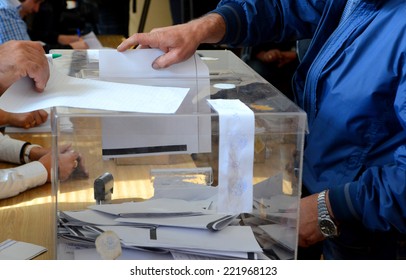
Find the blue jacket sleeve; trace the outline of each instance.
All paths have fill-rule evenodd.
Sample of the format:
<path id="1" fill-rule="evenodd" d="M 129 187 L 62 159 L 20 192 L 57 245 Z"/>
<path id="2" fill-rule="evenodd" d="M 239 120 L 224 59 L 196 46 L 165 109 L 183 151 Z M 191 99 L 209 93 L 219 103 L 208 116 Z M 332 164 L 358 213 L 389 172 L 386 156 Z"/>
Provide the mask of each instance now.
<path id="1" fill-rule="evenodd" d="M 394 151 L 392 163 L 381 166 L 375 166 L 367 168 L 361 175 L 358 181 L 349 183 L 343 187 L 339 186 L 330 190 L 329 196 L 335 217 L 339 220 L 344 221 L 348 221 L 361 220 L 366 227 L 372 230 L 379 230 L 386 231 L 394 228 L 406 234 L 406 143 L 400 146 Z M 396 137 L 406 138 L 406 55 L 404 52 L 402 62 L 402 69 L 399 73 L 400 80 L 397 89 L 394 106 L 398 119 L 404 130 Z"/>
<path id="2" fill-rule="evenodd" d="M 311 38 L 320 22 L 322 14 L 325 10 L 337 7 L 342 0 L 335 1 L 323 0 L 287 0 L 283 1 L 279 0 L 261 1 L 249 0 L 245 1 L 229 0 L 222 0 L 214 11 L 222 16 L 226 22 L 227 29 L 226 34 L 221 43 L 226 43 L 232 46 L 255 45 L 261 42 L 268 41 L 273 41 L 277 42 L 284 41 Z"/>

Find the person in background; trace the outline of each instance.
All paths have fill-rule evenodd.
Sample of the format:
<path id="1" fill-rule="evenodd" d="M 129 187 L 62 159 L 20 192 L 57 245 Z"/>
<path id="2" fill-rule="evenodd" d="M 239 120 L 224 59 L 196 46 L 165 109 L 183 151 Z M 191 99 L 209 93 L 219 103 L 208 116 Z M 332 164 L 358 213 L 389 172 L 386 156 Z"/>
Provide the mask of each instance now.
<path id="1" fill-rule="evenodd" d="M 65 0 L 46 0 L 39 3 L 39 5 L 33 0 L 26 0 L 21 3 L 20 15 L 27 24 L 29 37 L 35 41 L 41 41 L 47 44 L 44 47 L 47 53 L 51 49 L 87 49 L 88 47 L 84 40 L 80 38 L 79 30 L 82 28 L 82 23 L 78 17 L 71 16 L 67 18 L 70 14 L 67 9 L 67 4 Z M 70 33 L 66 30 L 63 30 L 64 26 L 69 19 Z"/>
<path id="2" fill-rule="evenodd" d="M 99 34 L 121 35 L 127 38 L 129 34 L 129 22 L 130 4 L 130 0 L 118 0 L 114 1 L 106 0 L 98 0 L 98 7 L 99 17 L 97 25 Z"/>
<path id="3" fill-rule="evenodd" d="M 94 29 L 95 34 L 100 35 L 121 35 L 127 39 L 129 31 L 130 9 L 130 0 L 118 0 L 114 1 L 106 0 L 80 0 L 76 2 L 79 9 L 86 10 L 88 15 L 92 18 L 92 25 Z M 136 0 L 131 0 L 135 6 L 136 6 Z M 89 10 L 93 7 L 93 11 Z"/>
<path id="4" fill-rule="evenodd" d="M 0 133 L 0 160 L 20 165 L 16 167 L 0 170 L 0 199 L 17 195 L 22 192 L 34 187 L 39 186 L 51 181 L 51 168 L 52 154 L 50 149 L 26 142 L 11 138 Z M 30 41 L 9 41 L 0 45 L 0 94 L 20 78 L 27 77 L 32 78 L 34 86 L 39 93 L 43 91 L 49 78 L 49 66 L 43 49 L 40 44 Z M 88 176 L 79 153 L 73 150 L 70 145 L 64 145 L 60 150 L 58 161 L 60 180 L 65 180 L 74 175 L 83 176 Z"/>
<path id="5" fill-rule="evenodd" d="M 30 14 L 38 12 L 39 8 L 41 4 L 44 0 L 26 0 L 22 1 L 12 0 L 0 0 L 0 44 L 6 42 L 10 40 L 31 40 L 27 29 L 27 25 L 23 19 Z M 70 47 L 76 49 L 87 49 L 88 47 L 86 43 L 83 39 L 79 38 L 78 41 L 69 44 Z M 42 42 L 45 43 L 44 48 L 45 50 L 49 50 L 49 47 L 47 47 L 46 42 Z"/>
<path id="6" fill-rule="evenodd" d="M 30 40 L 29 36 L 27 32 L 27 28 L 25 23 L 19 14 L 17 8 L 21 4 L 16 0 L 0 0 L 0 44 L 6 42 L 10 40 Z"/>
<path id="7" fill-rule="evenodd" d="M 293 85 L 297 104 L 307 112 L 309 133 L 305 140 L 302 177 L 303 190 L 310 194 L 300 200 L 299 245 L 305 248 L 322 241 L 324 259 L 406 259 L 406 49 L 406 2 L 402 0 L 244 0 L 222 0 L 219 5 L 212 13 L 184 24 L 154 29 L 150 33 L 134 34 L 118 47 L 118 51 L 124 51 L 136 45 L 145 48 L 158 48 L 165 52 L 152 63 L 153 69 L 162 69 L 191 57 L 201 43 L 227 43 L 233 46 L 247 46 L 269 41 L 280 42 L 312 38 L 310 44 L 295 73 Z"/>
<path id="8" fill-rule="evenodd" d="M 174 25 L 179 24 L 185 23 L 191 20 L 199 17 L 214 9 L 218 5 L 218 0 L 207 0 L 203 1 L 193 0 L 170 0 L 170 7 L 173 23 Z"/>

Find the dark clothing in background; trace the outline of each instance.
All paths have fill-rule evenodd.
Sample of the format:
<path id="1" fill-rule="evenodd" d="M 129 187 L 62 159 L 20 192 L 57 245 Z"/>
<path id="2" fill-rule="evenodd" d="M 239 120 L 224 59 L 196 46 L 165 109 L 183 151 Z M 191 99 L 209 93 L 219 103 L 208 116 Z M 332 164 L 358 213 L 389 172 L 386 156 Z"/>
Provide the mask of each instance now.
<path id="1" fill-rule="evenodd" d="M 217 0 L 201 0 L 197 1 L 191 0 L 170 0 L 170 5 L 173 22 L 173 24 L 178 24 L 187 22 L 192 19 L 197 18 L 201 16 L 214 9 L 217 5 L 219 1 Z"/>
<path id="2" fill-rule="evenodd" d="M 84 34 L 93 30 L 89 29 L 86 29 L 86 19 L 82 14 L 79 9 L 67 9 L 66 0 L 47 0 L 42 3 L 38 12 L 30 15 L 25 19 L 28 29 L 28 33 L 32 41 L 41 41 L 45 43 L 44 49 L 47 53 L 51 49 L 71 49 L 71 45 L 65 45 L 58 43 L 58 36 L 61 34 L 70 35 L 77 34 L 78 29 Z"/>
<path id="3" fill-rule="evenodd" d="M 295 71 L 299 63 L 297 59 L 280 67 L 277 66 L 277 62 L 265 63 L 257 58 L 255 57 L 259 52 L 274 49 L 278 49 L 281 51 L 290 51 L 295 46 L 295 42 L 287 42 L 285 43 L 265 43 L 260 45 L 245 49 L 242 55 L 242 59 L 252 68 L 264 78 L 278 89 L 291 100 L 294 100 L 292 86 L 292 79 Z"/>

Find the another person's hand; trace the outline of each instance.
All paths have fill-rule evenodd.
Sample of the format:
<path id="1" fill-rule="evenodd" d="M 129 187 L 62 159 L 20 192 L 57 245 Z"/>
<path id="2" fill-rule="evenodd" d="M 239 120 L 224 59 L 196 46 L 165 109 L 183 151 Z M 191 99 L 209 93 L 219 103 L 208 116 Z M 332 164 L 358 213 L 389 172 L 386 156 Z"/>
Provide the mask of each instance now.
<path id="1" fill-rule="evenodd" d="M 58 179 L 63 182 L 72 176 L 83 178 L 88 178 L 88 173 L 86 169 L 82 158 L 79 153 L 71 148 L 71 145 L 66 145 L 61 147 L 59 152 L 58 159 Z M 51 180 L 51 174 L 52 154 L 49 149 L 48 152 L 40 157 L 38 161 L 42 163 L 48 172 L 48 176 L 47 181 L 50 182 Z M 31 160 L 36 160 L 34 159 L 47 150 L 43 148 L 36 147 L 31 150 L 30 157 Z M 31 154 L 33 154 L 33 158 L 31 158 Z"/>
<path id="2" fill-rule="evenodd" d="M 277 63 L 277 67 L 282 67 L 288 63 L 292 62 L 296 59 L 297 55 L 295 51 L 281 51 L 277 49 L 271 49 L 271 50 L 259 52 L 256 57 L 263 62 L 268 63 L 273 63 L 271 62 Z"/>
<path id="3" fill-rule="evenodd" d="M 69 45 L 71 43 L 76 42 L 80 40 L 80 37 L 77 35 L 66 35 L 62 34 L 58 36 L 58 43 L 64 45 Z"/>
<path id="4" fill-rule="evenodd" d="M 0 111 L 0 125 L 9 125 L 17 127 L 26 128 L 26 129 L 38 126 L 42 124 L 46 121 L 48 117 L 48 113 L 44 110 L 37 110 L 32 112 L 24 113 L 12 113 L 1 110 Z"/>
<path id="5" fill-rule="evenodd" d="M 153 63 L 152 67 L 155 69 L 159 69 L 169 67 L 169 66 L 186 60 L 193 55 L 201 43 L 217 43 L 222 39 L 225 33 L 225 23 L 222 17 L 217 14 L 209 14 L 205 16 L 191 21 L 185 24 L 176 25 L 167 27 L 153 29 L 150 33 L 137 33 L 133 35 L 120 44 L 117 48 L 118 51 L 124 51 L 134 47 L 143 48 L 156 48 L 162 50 L 165 54 L 157 58 Z"/>
<path id="6" fill-rule="evenodd" d="M 81 38 L 78 41 L 72 42 L 69 44 L 73 49 L 89 49 L 89 47 L 87 43 Z"/>
<path id="7" fill-rule="evenodd" d="M 24 77 L 30 77 L 34 82 L 35 89 L 40 93 L 44 90 L 50 75 L 48 62 L 43 48 L 39 43 L 30 41 L 16 41 L 12 40 L 0 45 L 0 94 L 2 93 L 16 81 Z"/>

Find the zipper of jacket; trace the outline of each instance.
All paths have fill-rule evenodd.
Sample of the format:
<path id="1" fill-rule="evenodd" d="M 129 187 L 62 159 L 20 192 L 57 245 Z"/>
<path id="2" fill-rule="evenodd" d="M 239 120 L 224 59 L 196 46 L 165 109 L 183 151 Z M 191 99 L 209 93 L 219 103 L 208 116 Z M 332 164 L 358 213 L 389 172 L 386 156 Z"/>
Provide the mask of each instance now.
<path id="1" fill-rule="evenodd" d="M 305 95 L 304 104 L 304 108 L 308 115 L 309 128 L 316 117 L 317 111 L 317 86 L 323 70 L 329 61 L 337 54 L 344 43 L 356 28 L 364 23 L 368 18 L 366 15 L 370 14 L 370 9 L 363 9 L 367 8 L 368 4 L 364 2 L 361 2 L 342 24 L 341 22 L 333 33 L 332 33 L 315 58 L 309 69 L 306 79 L 304 89 Z"/>

